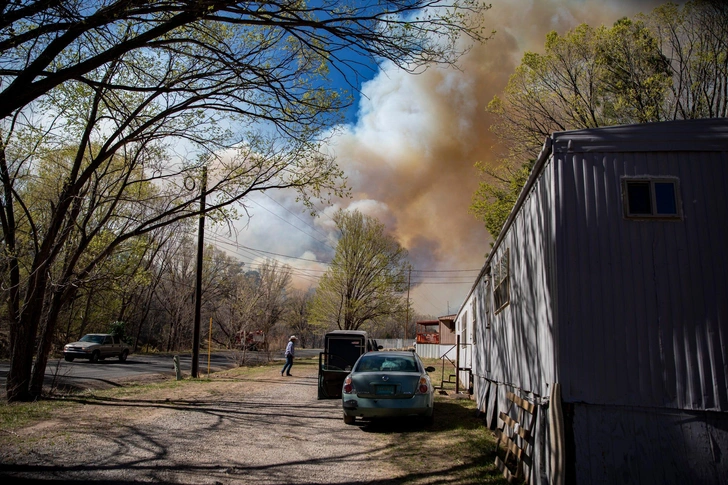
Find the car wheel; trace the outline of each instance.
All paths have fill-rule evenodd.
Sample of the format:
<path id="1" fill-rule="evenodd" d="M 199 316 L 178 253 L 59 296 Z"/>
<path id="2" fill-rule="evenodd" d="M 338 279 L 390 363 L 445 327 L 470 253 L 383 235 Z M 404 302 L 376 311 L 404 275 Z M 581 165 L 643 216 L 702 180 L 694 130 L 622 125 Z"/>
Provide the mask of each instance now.
<path id="1" fill-rule="evenodd" d="M 346 414 L 344 414 L 344 423 L 348 425 L 352 425 L 354 424 L 356 419 L 354 416 L 350 416 Z"/>
<path id="2" fill-rule="evenodd" d="M 69 355 L 65 355 L 64 358 L 64 360 L 68 362 L 72 362 L 74 359 L 74 357 Z"/>
<path id="3" fill-rule="evenodd" d="M 128 354 L 128 352 L 129 351 L 125 350 L 119 355 L 119 360 L 120 362 L 124 362 L 126 361 Z"/>
<path id="4" fill-rule="evenodd" d="M 90 358 L 90 362 L 95 363 L 97 363 L 98 362 L 100 358 L 100 354 L 99 351 L 94 351 L 91 356 Z"/>

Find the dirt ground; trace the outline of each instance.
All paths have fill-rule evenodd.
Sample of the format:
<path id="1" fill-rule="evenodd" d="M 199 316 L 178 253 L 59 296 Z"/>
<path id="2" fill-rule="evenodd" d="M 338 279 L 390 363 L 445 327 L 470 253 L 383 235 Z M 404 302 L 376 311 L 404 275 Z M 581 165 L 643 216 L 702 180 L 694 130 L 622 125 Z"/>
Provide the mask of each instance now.
<path id="1" fill-rule="evenodd" d="M 391 423 L 347 426 L 343 422 L 339 400 L 317 400 L 316 368 L 312 365 L 293 365 L 294 377 L 281 377 L 277 367 L 259 368 L 249 374 L 234 375 L 232 371 L 215 374 L 211 382 L 153 386 L 141 393 L 86 396 L 71 399 L 79 402 L 55 410 L 51 419 L 3 433 L 0 437 L 0 480 L 12 479 L 12 483 L 34 483 L 38 481 L 111 483 L 120 484 L 144 482 L 198 484 L 230 484 L 235 483 L 284 484 L 315 483 L 338 484 L 453 483 L 439 480 L 454 463 L 435 440 L 428 456 L 407 456 L 410 440 L 425 440 L 428 432 L 418 423 Z"/>

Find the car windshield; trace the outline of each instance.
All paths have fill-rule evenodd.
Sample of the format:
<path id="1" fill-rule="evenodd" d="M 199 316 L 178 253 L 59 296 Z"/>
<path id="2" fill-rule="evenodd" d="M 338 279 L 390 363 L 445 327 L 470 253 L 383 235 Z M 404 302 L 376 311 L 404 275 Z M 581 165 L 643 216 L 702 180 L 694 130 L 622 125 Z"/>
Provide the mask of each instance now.
<path id="1" fill-rule="evenodd" d="M 104 335 L 85 335 L 79 340 L 82 342 L 103 343 L 104 339 Z"/>
<path id="2" fill-rule="evenodd" d="M 388 371 L 411 372 L 419 372 L 415 358 L 408 356 L 388 356 L 378 354 L 374 355 L 366 355 L 362 356 L 354 372 L 373 372 Z"/>

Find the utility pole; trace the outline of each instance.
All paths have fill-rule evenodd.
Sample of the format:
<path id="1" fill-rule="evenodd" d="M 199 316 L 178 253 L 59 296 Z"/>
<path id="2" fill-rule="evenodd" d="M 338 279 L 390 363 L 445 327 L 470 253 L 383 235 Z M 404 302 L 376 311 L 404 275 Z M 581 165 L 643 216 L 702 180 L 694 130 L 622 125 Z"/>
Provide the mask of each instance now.
<path id="1" fill-rule="evenodd" d="M 204 237 L 205 211 L 206 204 L 205 198 L 207 175 L 207 168 L 203 166 L 200 202 L 200 211 L 198 233 L 197 264 L 196 271 L 196 291 L 193 339 L 193 345 L 191 375 L 193 378 L 197 378 L 199 373 L 199 357 L 201 317 L 201 296 L 202 276 Z"/>

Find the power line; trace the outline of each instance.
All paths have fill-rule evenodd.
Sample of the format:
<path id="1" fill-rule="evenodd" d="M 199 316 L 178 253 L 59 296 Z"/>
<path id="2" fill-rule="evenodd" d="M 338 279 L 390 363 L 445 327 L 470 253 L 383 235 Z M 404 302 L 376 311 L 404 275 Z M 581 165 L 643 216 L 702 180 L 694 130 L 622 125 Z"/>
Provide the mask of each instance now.
<path id="1" fill-rule="evenodd" d="M 280 220 L 294 228 L 303 234 L 313 239 L 317 242 L 321 244 L 325 245 L 333 249 L 326 241 L 321 241 L 316 238 L 290 222 L 262 205 L 258 202 L 251 199 L 250 201 Z M 276 202 L 277 204 L 300 220 L 297 216 L 281 205 Z M 308 225 L 303 220 L 304 224 Z M 312 229 L 316 229 L 312 227 Z"/>
<path id="2" fill-rule="evenodd" d="M 315 232 L 320 235 L 327 239 L 328 239 L 328 235 L 323 233 L 316 228 L 305 221 L 295 214 L 290 210 L 278 202 L 267 194 L 263 193 L 267 198 L 280 207 L 297 219 L 310 228 Z"/>
<path id="3" fill-rule="evenodd" d="M 287 262 L 275 258 L 284 258 L 288 260 L 302 261 L 312 263 L 329 266 L 332 262 L 299 257 L 255 248 L 239 244 L 223 236 L 218 235 L 214 235 L 210 238 L 222 245 L 226 245 L 234 248 L 236 256 L 245 257 L 241 251 L 249 253 L 249 266 L 254 267 L 253 260 L 261 256 L 275 256 L 274 260 L 282 264 L 286 264 L 294 270 L 296 276 L 318 279 L 326 270 L 322 269 L 304 268 L 293 266 Z M 422 270 L 413 269 L 412 273 L 417 273 L 421 275 L 412 282 L 413 286 L 434 285 L 469 285 L 473 283 L 475 276 L 468 275 L 462 273 L 479 272 L 479 269 L 448 270 Z"/>
<path id="4" fill-rule="evenodd" d="M 442 273 L 463 272 L 479 272 L 482 270 L 480 269 L 473 269 L 451 270 L 418 270 L 414 269 L 411 271 L 415 272 L 426 273 Z"/>

